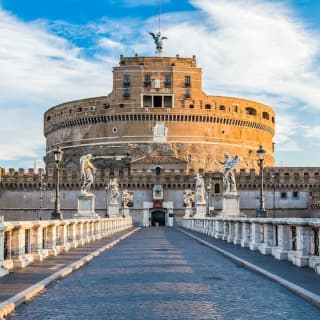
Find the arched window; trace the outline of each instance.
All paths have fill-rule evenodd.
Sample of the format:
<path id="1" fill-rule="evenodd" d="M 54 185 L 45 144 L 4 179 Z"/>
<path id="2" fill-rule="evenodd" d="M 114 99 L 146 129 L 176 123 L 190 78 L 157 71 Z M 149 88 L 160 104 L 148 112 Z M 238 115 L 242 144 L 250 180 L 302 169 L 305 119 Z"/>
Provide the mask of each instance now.
<path id="1" fill-rule="evenodd" d="M 160 167 L 156 167 L 155 171 L 156 175 L 156 176 L 160 176 L 161 174 L 161 168 Z"/>
<path id="2" fill-rule="evenodd" d="M 206 104 L 205 107 L 205 109 L 210 110 L 211 109 L 211 105 L 210 104 Z"/>
<path id="3" fill-rule="evenodd" d="M 269 113 L 265 112 L 263 112 L 263 115 L 262 115 L 264 119 L 269 120 Z"/>
<path id="4" fill-rule="evenodd" d="M 255 109 L 251 107 L 247 107 L 245 110 L 247 115 L 249 115 L 256 116 L 257 114 L 256 109 Z"/>

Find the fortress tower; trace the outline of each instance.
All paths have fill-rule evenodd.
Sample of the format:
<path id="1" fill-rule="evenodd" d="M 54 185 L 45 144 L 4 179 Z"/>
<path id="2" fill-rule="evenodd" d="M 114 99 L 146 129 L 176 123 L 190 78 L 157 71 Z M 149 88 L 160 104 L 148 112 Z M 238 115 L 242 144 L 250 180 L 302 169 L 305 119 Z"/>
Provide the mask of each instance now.
<path id="1" fill-rule="evenodd" d="M 174 57 L 125 57 L 121 55 L 119 65 L 113 68 L 113 90 L 109 95 L 68 102 L 53 107 L 44 114 L 44 132 L 46 139 L 46 152 L 45 161 L 48 168 L 53 167 L 53 149 L 59 146 L 64 150 L 65 168 L 78 168 L 80 155 L 93 153 L 97 167 L 118 166 L 130 169 L 130 163 L 151 154 L 161 158 L 170 156 L 186 164 L 188 169 L 213 171 L 226 152 L 232 155 L 238 154 L 241 159 L 239 168 L 253 168 L 257 166 L 256 151 L 260 144 L 267 150 L 265 166 L 272 166 L 274 162 L 272 137 L 274 136 L 275 116 L 273 109 L 261 103 L 239 98 L 208 95 L 202 91 L 202 83 L 201 68 L 197 67 L 195 55 L 190 58 Z"/>

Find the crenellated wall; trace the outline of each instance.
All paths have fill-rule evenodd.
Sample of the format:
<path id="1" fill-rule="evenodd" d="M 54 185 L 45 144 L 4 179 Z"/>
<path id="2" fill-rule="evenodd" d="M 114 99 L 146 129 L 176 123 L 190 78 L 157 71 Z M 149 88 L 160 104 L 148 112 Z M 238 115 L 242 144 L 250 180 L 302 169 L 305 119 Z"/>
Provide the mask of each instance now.
<path id="1" fill-rule="evenodd" d="M 157 158 L 153 158 L 154 162 L 135 163 L 131 169 L 109 168 L 97 170 L 93 191 L 96 196 L 96 210 L 103 217 L 105 213 L 107 197 L 105 187 L 111 177 L 117 177 L 121 194 L 124 188 L 134 192 L 134 206 L 136 222 L 139 223 L 139 212 L 143 207 L 143 201 L 152 201 L 151 194 L 152 189 L 155 184 L 161 184 L 164 189 L 166 201 L 172 201 L 174 205 L 174 211 L 177 216 L 182 216 L 184 211 L 183 194 L 184 189 L 194 189 L 196 172 L 192 169 L 186 170 L 183 165 L 173 163 L 165 165 L 158 176 L 155 168 L 163 165 L 156 162 Z M 265 169 L 265 202 L 270 216 L 281 217 L 288 215 L 292 217 L 320 217 L 320 168 L 295 168 L 273 167 Z M 45 173 L 41 170 L 36 172 L 32 169 L 25 171 L 21 169 L 17 171 L 11 169 L 2 171 L 0 186 L 0 210 L 7 218 L 16 220 L 22 217 L 28 219 L 49 218 L 54 205 L 55 195 L 55 169 L 49 168 Z M 254 216 L 258 203 L 260 180 L 260 176 L 254 169 L 250 170 L 240 169 L 237 173 L 237 184 L 240 194 L 240 208 L 247 215 Z M 76 170 L 62 168 L 61 189 L 60 197 L 62 207 L 67 217 L 72 216 L 77 208 L 77 200 L 80 193 L 80 172 Z M 223 180 L 221 171 L 204 173 L 205 183 L 211 183 L 211 189 L 209 193 L 210 206 L 214 207 L 216 212 L 220 211 L 222 206 Z"/>

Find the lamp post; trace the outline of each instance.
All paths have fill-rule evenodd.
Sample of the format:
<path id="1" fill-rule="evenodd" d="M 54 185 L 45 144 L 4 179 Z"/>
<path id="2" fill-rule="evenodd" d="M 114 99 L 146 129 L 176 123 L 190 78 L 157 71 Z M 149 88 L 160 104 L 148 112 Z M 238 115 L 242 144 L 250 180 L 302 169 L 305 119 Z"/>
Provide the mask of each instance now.
<path id="1" fill-rule="evenodd" d="M 208 216 L 209 218 L 210 214 L 210 192 L 212 188 L 212 185 L 210 181 L 206 186 L 207 192 L 207 211 L 206 216 Z"/>
<path id="2" fill-rule="evenodd" d="M 257 151 L 256 150 L 258 158 L 258 163 L 260 170 L 260 188 L 259 207 L 256 211 L 256 216 L 259 217 L 266 217 L 267 215 L 264 204 L 264 198 L 263 185 L 264 181 L 263 176 L 263 171 L 264 157 L 266 152 L 261 145 Z"/>
<path id="3" fill-rule="evenodd" d="M 61 147 L 57 147 L 53 152 L 54 153 L 54 157 L 56 164 L 56 190 L 55 204 L 55 208 L 51 215 L 51 219 L 58 219 L 62 220 L 63 218 L 61 211 L 59 188 L 60 182 L 60 165 L 62 160 L 63 152 L 60 148 Z"/>
<path id="4" fill-rule="evenodd" d="M 105 217 L 109 217 L 108 209 L 109 201 L 109 192 L 110 186 L 108 182 L 105 186 L 106 196 L 106 206 Z"/>
<path id="5" fill-rule="evenodd" d="M 43 202 L 43 191 L 47 190 L 46 189 L 46 183 L 43 182 L 43 172 L 41 169 L 40 174 L 40 190 L 39 188 L 40 194 L 40 207 L 38 219 L 41 220 L 42 220 L 42 216 Z"/>
<path id="6" fill-rule="evenodd" d="M 275 202 L 276 204 L 275 198 L 276 184 L 275 180 L 275 176 L 273 173 L 272 178 L 273 185 L 272 183 L 273 191 L 273 212 L 272 217 L 275 218 Z"/>

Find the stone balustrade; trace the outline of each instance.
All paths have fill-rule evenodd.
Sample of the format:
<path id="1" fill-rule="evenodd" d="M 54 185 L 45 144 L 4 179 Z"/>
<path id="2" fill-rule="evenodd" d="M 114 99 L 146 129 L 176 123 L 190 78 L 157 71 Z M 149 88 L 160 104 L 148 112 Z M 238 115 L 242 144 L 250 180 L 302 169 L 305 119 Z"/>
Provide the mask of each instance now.
<path id="1" fill-rule="evenodd" d="M 239 217 L 235 218 L 231 217 L 214 217 L 216 218 L 194 219 L 190 218 L 182 219 L 182 226 L 186 228 L 206 234 L 217 239 L 221 239 L 242 247 L 247 247 L 251 250 L 258 250 L 262 254 L 271 254 L 275 259 L 282 260 L 289 260 L 295 265 L 301 267 L 311 267 L 320 275 L 320 219 L 280 218 L 245 218 Z"/>
<path id="2" fill-rule="evenodd" d="M 41 261 L 49 256 L 54 256 L 67 251 L 113 234 L 132 227 L 132 221 L 131 217 L 123 218 L 76 219 L 61 220 L 31 221 L 7 222 L 0 216 L 0 276 L 7 274 L 12 268 L 22 268 L 34 261 Z"/>

